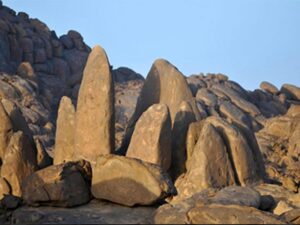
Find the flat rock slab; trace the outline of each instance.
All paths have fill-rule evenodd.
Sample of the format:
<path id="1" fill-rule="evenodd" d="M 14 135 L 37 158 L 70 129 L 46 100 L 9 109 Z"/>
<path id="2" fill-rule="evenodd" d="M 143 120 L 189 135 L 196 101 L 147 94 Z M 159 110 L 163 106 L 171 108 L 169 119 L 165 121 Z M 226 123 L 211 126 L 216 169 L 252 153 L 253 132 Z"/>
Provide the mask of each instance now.
<path id="1" fill-rule="evenodd" d="M 65 208 L 43 207 L 36 208 L 30 207 L 24 207 L 20 208 L 13 212 L 11 222 L 12 220 L 12 224 L 151 224 L 153 220 L 153 214 L 156 209 L 153 207 L 133 207 L 133 208 L 122 206 L 115 204 L 96 200 L 92 200 L 89 204 L 79 207 L 67 209 Z"/>

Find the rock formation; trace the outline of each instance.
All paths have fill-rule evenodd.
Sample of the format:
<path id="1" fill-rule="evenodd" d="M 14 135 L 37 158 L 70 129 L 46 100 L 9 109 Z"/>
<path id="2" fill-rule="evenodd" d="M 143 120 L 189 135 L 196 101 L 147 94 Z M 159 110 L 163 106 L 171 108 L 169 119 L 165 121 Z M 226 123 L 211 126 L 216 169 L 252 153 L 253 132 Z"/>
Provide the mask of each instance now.
<path id="1" fill-rule="evenodd" d="M 81 157 L 95 163 L 96 157 L 102 154 L 109 154 L 114 151 L 114 93 L 113 78 L 110 70 L 110 66 L 105 51 L 99 46 L 93 47 L 93 49 L 89 57 L 85 68 L 82 82 L 79 93 L 76 115 L 75 144 L 75 153 L 76 157 Z"/>
<path id="2" fill-rule="evenodd" d="M 299 191 L 300 181 L 299 171 L 300 141 L 300 88 L 292 84 L 285 84 L 280 88 L 266 81 L 262 82 L 259 89 L 249 92 L 223 74 L 199 74 L 186 77 L 174 65 L 160 58 L 154 62 L 145 81 L 141 75 L 126 67 L 113 68 L 104 50 L 98 46 L 92 50 L 85 44 L 82 36 L 73 30 L 59 37 L 38 19 L 32 19 L 24 12 L 17 13 L 2 4 L 0 0 L 0 179 L 0 223 L 29 224 L 69 223 L 73 224 L 98 223 L 211 223 L 299 223 L 300 205 Z M 92 195 L 96 198 L 90 202 Z M 65 208 L 52 208 L 57 206 Z"/>

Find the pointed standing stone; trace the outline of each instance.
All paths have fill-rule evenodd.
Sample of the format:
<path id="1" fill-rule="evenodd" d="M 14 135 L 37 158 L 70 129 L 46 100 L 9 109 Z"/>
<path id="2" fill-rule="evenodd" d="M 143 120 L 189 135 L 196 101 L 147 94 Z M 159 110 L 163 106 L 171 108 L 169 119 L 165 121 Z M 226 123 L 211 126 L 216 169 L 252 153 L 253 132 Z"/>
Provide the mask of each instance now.
<path id="1" fill-rule="evenodd" d="M 147 162 L 159 165 L 166 171 L 169 169 L 171 162 L 171 121 L 169 112 L 168 107 L 164 104 L 155 104 L 142 114 L 136 125 L 126 156 L 128 157 L 140 159 Z"/>
<path id="2" fill-rule="evenodd" d="M 78 158 L 82 158 L 89 161 L 93 164 L 98 156 L 102 154 L 110 154 L 114 149 L 114 91 L 113 80 L 108 59 L 104 50 L 99 46 L 95 46 L 89 56 L 84 72 L 78 98 L 76 117 L 75 142 L 75 156 Z"/>
<path id="3" fill-rule="evenodd" d="M 74 150 L 74 141 L 75 119 L 75 109 L 70 98 L 65 96 L 61 99 L 58 113 L 57 124 L 56 135 L 56 139 L 54 155 L 54 165 L 56 165 L 60 164 L 64 162 L 71 161 L 73 160 Z"/>

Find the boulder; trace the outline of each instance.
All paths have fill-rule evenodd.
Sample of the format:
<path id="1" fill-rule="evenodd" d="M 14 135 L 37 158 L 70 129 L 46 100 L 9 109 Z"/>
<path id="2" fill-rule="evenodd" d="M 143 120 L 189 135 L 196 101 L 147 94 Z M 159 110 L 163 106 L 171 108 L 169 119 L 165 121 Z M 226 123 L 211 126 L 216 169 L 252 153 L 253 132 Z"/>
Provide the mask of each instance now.
<path id="1" fill-rule="evenodd" d="M 260 86 L 261 89 L 275 95 L 276 94 L 279 92 L 278 88 L 272 84 L 268 82 L 265 81 L 261 83 Z"/>
<path id="2" fill-rule="evenodd" d="M 208 123 L 206 123 L 202 129 L 201 134 L 195 146 L 189 163 L 189 167 L 187 172 L 182 179 L 179 179 L 175 184 L 178 191 L 178 197 L 176 198 L 183 199 L 188 198 L 199 192 L 209 188 L 219 188 L 228 186 L 233 185 L 237 182 L 235 182 L 233 167 L 230 162 L 225 143 L 222 138 L 219 134 L 215 127 Z"/>
<path id="3" fill-rule="evenodd" d="M 43 144 L 37 136 L 34 140 L 35 141 L 35 145 L 37 150 L 37 165 L 39 169 L 42 169 L 47 167 L 53 164 L 53 160 L 49 155 L 46 150 Z"/>
<path id="4" fill-rule="evenodd" d="M 93 49 L 88 59 L 85 69 L 79 93 L 77 107 L 76 118 L 75 141 L 75 153 L 76 157 L 81 157 L 89 161 L 93 164 L 98 156 L 102 154 L 110 154 L 114 149 L 114 86 L 112 76 L 108 59 L 104 50 L 99 46 L 93 47 Z"/>
<path id="5" fill-rule="evenodd" d="M 196 121 L 195 115 L 193 111 L 192 107 L 190 103 L 186 101 L 183 101 L 180 105 L 174 121 L 172 132 L 172 161 L 170 171 L 171 177 L 175 180 L 182 174 L 187 171 L 185 166 L 187 158 L 186 147 L 186 137 L 189 126 L 191 123 Z"/>
<path id="6" fill-rule="evenodd" d="M 58 165 L 54 165 L 38 171 L 29 176 L 24 182 L 23 189 L 23 197 L 25 201 L 28 205 L 35 206 L 46 205 L 50 206 L 63 207 L 72 207 L 84 204 L 89 202 L 91 198 L 90 190 L 91 178 L 92 175 L 90 163 L 83 160 L 75 162 L 69 162 L 62 164 Z"/>
<path id="7" fill-rule="evenodd" d="M 33 68 L 29 62 L 22 62 L 19 66 L 17 70 L 17 73 L 20 77 L 34 81 L 36 81 L 37 78 Z"/>
<path id="8" fill-rule="evenodd" d="M 251 207 L 240 206 L 234 205 L 230 205 L 226 206 L 218 204 L 207 205 L 199 206 L 194 208 L 188 212 L 188 216 L 191 224 L 285 224 L 285 222 L 280 220 L 280 219 L 272 214 L 263 212 Z"/>
<path id="9" fill-rule="evenodd" d="M 0 177 L 0 200 L 3 199 L 5 195 L 7 195 L 11 194 L 11 188 L 9 184 L 6 180 L 5 178 Z"/>
<path id="10" fill-rule="evenodd" d="M 1 177 L 5 178 L 10 185 L 12 190 L 12 195 L 20 197 L 22 196 L 21 186 L 26 177 L 33 173 L 37 169 L 36 150 L 32 146 L 26 135 L 22 134 L 24 133 L 20 131 L 15 133 L 14 133 L 10 140 L 9 144 L 7 148 L 6 153 L 3 159 L 3 164 L 1 170 Z"/>
<path id="11" fill-rule="evenodd" d="M 285 94 L 290 98 L 294 100 L 300 101 L 300 88 L 294 85 L 288 84 L 284 84 L 281 89 L 281 92 Z"/>
<path id="12" fill-rule="evenodd" d="M 175 118 L 180 106 L 181 102 L 191 100 L 193 96 L 185 78 L 181 72 L 177 68 L 167 61 L 163 59 L 159 59 L 154 62 L 151 68 L 150 72 L 148 74 L 140 95 L 138 99 L 135 111 L 133 115 L 129 121 L 127 126 L 126 131 L 125 137 L 122 144 L 122 148 L 126 149 L 129 145 L 132 134 L 134 130 L 135 124 L 142 114 L 145 111 L 152 105 L 158 103 L 162 103 L 167 105 L 170 111 L 172 125 L 174 124 Z"/>
<path id="13" fill-rule="evenodd" d="M 75 120 L 75 108 L 72 103 L 71 99 L 65 96 L 61 99 L 60 103 L 57 120 L 56 127 L 55 149 L 54 154 L 54 165 L 57 165 L 63 163 L 63 162 L 72 161 L 74 156 L 74 147 L 75 149 L 74 142 Z"/>
<path id="14" fill-rule="evenodd" d="M 137 122 L 126 156 L 128 157 L 140 159 L 146 162 L 156 164 L 160 166 L 166 171 L 168 170 L 171 164 L 171 125 L 171 121 L 169 112 L 168 107 L 164 104 L 156 104 L 147 109 L 142 115 Z"/>
<path id="15" fill-rule="evenodd" d="M 102 199 L 128 206 L 141 205 L 151 205 L 172 195 L 176 194 L 176 191 L 169 177 L 159 166 L 141 161 L 137 159 L 127 158 L 122 156 L 110 155 L 106 155 L 98 157 L 96 165 L 93 170 L 92 191 L 93 196 L 98 199 Z"/>
<path id="16" fill-rule="evenodd" d="M 246 139 L 239 129 L 231 125 L 224 120 L 220 118 L 216 117 L 210 117 L 205 120 L 214 126 L 221 135 L 226 143 L 227 151 L 232 162 L 236 181 L 243 186 L 245 186 L 261 182 L 264 175 L 260 173 L 260 169 L 263 165 L 259 165 L 260 161 L 255 161 L 254 153 L 251 148 Z"/>
<path id="17" fill-rule="evenodd" d="M 0 101 L 0 117 L 1 121 L 0 126 L 0 158 L 3 160 L 5 153 L 6 153 L 8 144 L 13 132 L 13 128 L 12 123 L 4 108 L 3 104 Z"/>
<path id="18" fill-rule="evenodd" d="M 261 204 L 261 197 L 259 193 L 255 190 L 249 187 L 230 186 L 225 188 L 220 191 L 212 198 L 212 202 L 225 205 L 235 205 L 246 206 L 255 208 L 259 208 Z"/>

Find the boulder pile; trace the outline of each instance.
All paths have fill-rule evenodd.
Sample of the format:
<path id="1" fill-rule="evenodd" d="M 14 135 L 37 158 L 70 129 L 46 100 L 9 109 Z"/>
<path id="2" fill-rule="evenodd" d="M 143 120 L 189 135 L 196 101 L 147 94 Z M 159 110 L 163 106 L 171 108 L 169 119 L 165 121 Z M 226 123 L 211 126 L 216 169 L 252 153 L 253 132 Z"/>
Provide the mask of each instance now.
<path id="1" fill-rule="evenodd" d="M 0 3 L 0 157 L 1 162 L 0 181 L 0 221 L 4 223 L 8 220 L 24 223 L 62 223 L 66 221 L 73 223 L 100 223 L 104 212 L 122 211 L 127 222 L 134 218 L 141 222 L 184 224 L 230 223 L 255 224 L 271 223 L 278 224 L 299 222 L 300 210 L 299 188 L 300 184 L 300 88 L 290 84 L 284 84 L 280 89 L 268 82 L 262 82 L 259 89 L 248 91 L 222 74 L 202 74 L 186 77 L 170 62 L 161 58 L 154 62 L 146 78 L 125 67 L 114 70 L 104 49 L 98 45 L 92 49 L 87 46 L 78 32 L 72 31 L 59 37 L 38 19 L 30 19 L 26 13 L 17 13 Z M 69 217 L 75 209 L 86 221 Z M 55 215 L 50 214 L 49 207 L 60 207 Z M 148 220 L 142 220 L 143 214 Z"/>

